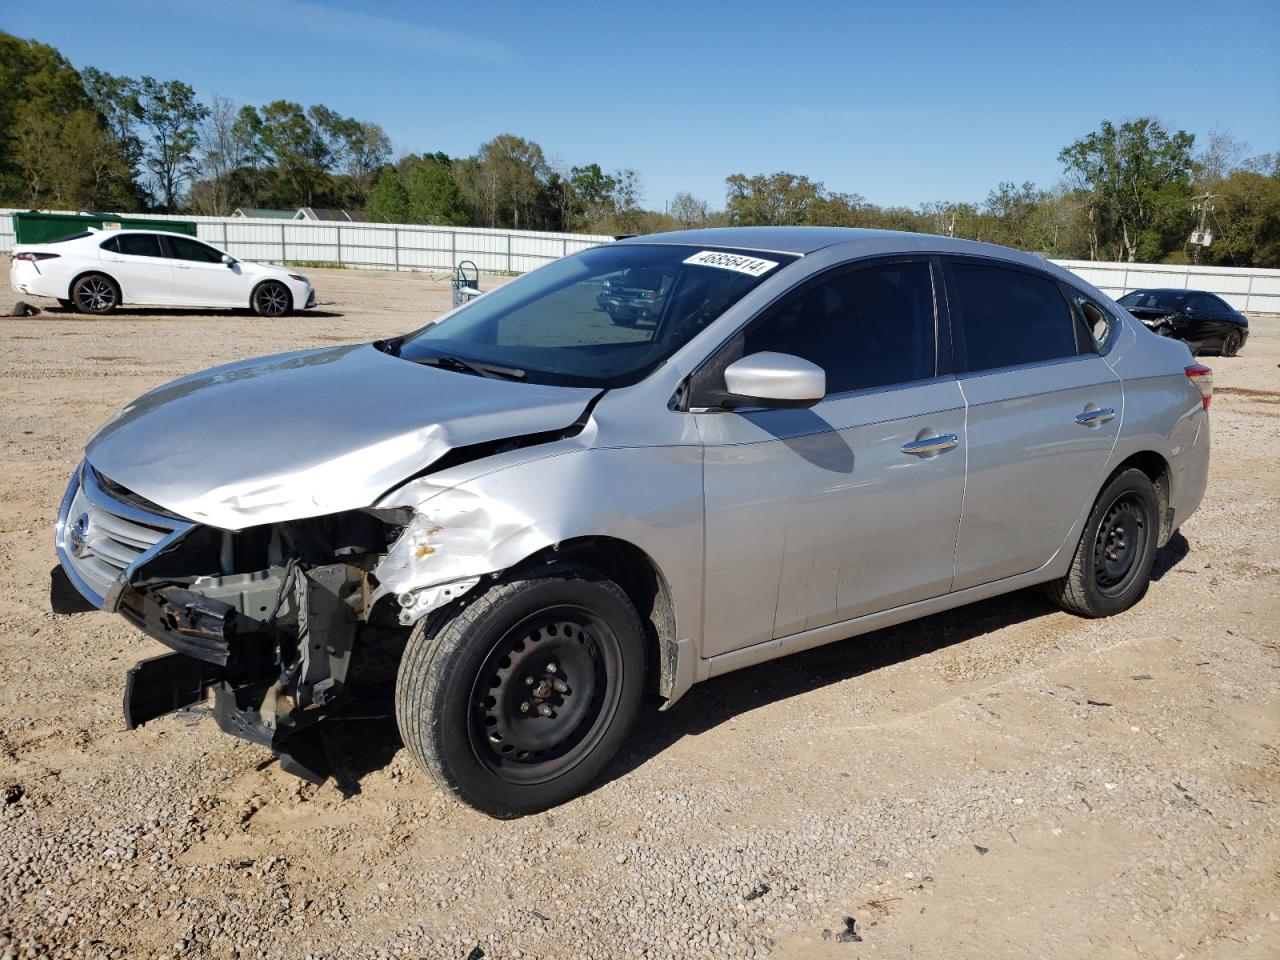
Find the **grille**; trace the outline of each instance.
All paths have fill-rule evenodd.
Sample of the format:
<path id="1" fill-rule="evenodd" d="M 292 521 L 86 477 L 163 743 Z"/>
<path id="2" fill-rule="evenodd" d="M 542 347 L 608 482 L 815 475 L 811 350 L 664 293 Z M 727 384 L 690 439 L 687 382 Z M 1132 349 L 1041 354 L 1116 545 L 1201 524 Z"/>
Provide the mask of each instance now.
<path id="1" fill-rule="evenodd" d="M 119 487 L 100 477 L 85 463 L 72 479 L 60 511 L 55 537 L 59 560 L 73 582 L 83 595 L 100 608 L 104 607 L 112 585 L 126 570 L 177 534 L 189 528 L 188 522 L 144 509 L 113 494 Z"/>

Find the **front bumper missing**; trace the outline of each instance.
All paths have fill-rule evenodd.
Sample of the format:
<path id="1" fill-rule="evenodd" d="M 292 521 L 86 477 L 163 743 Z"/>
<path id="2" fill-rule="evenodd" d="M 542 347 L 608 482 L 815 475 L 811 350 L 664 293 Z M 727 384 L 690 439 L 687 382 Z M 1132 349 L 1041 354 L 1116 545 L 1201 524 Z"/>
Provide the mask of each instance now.
<path id="1" fill-rule="evenodd" d="M 271 728 L 263 720 L 260 705 L 270 696 L 272 683 L 264 682 L 234 686 L 226 680 L 224 668 L 174 651 L 136 663 L 127 673 L 123 706 L 127 729 L 132 730 L 166 714 L 203 703 L 212 691 L 214 720 L 221 730 L 236 737 L 265 746 L 275 754 L 283 770 L 318 786 L 328 778 L 328 768 L 321 745 L 310 725 Z"/>

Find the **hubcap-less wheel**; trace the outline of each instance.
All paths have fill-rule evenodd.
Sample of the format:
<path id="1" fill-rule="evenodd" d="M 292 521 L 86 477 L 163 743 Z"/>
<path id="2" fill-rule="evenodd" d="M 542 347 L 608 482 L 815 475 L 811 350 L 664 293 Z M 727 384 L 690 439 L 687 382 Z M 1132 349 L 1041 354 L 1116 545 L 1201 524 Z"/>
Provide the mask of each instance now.
<path id="1" fill-rule="evenodd" d="M 113 285 L 103 277 L 90 277 L 78 283 L 75 293 L 75 303 L 81 310 L 91 313 L 104 313 L 110 311 L 116 304 L 116 293 Z"/>
<path id="2" fill-rule="evenodd" d="M 1094 547 L 1094 574 L 1096 587 L 1104 596 L 1117 597 L 1127 590 L 1138 568 L 1137 560 L 1143 555 L 1148 532 L 1142 505 L 1134 494 L 1124 494 L 1111 505 L 1100 524 Z"/>
<path id="3" fill-rule="evenodd" d="M 1226 357 L 1234 357 L 1238 353 L 1241 343 L 1241 335 L 1237 332 L 1233 331 L 1227 335 L 1222 348 L 1222 355 Z"/>
<path id="4" fill-rule="evenodd" d="M 289 296 L 287 291 L 282 285 L 275 283 L 267 283 L 259 287 L 255 295 L 255 305 L 260 314 L 266 316 L 281 316 L 287 312 L 289 305 Z"/>
<path id="5" fill-rule="evenodd" d="M 587 755 L 608 727 L 618 703 L 619 691 L 616 680 L 621 666 L 621 648 L 615 635 L 603 621 L 581 608 L 564 606 L 544 610 L 510 628 L 489 653 L 477 677 L 472 696 L 473 712 L 469 724 L 472 747 L 479 762 L 507 782 L 526 784 L 543 782 L 565 773 Z"/>

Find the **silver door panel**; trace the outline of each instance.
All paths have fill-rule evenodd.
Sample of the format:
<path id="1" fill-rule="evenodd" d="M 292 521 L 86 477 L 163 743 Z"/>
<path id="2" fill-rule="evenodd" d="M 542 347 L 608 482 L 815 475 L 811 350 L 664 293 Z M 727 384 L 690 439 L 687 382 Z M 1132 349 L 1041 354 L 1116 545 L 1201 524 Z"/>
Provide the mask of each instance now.
<path id="1" fill-rule="evenodd" d="M 969 405 L 967 426 L 968 478 L 956 554 L 954 591 L 1037 569 L 1056 553 L 1080 511 L 1094 500 L 1123 418 L 1123 396 L 1119 379 L 1101 357 L 1092 354 L 1063 361 L 961 376 L 960 386 Z M 1116 414 L 1082 423 L 1076 417 L 1099 410 L 1112 410 Z"/>
<path id="2" fill-rule="evenodd" d="M 954 545 L 964 484 L 964 408 L 958 385 L 951 378 L 829 398 L 809 411 L 777 410 L 697 415 L 705 449 L 706 535 L 704 657 L 945 592 L 950 588 Z M 930 434 L 955 434 L 958 447 L 920 456 L 902 451 L 903 446 Z"/>

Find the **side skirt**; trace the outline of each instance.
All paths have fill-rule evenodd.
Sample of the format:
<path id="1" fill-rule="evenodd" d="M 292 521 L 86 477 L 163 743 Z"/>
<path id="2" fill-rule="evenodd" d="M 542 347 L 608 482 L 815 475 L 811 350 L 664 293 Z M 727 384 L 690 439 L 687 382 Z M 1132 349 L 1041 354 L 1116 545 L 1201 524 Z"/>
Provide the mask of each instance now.
<path id="1" fill-rule="evenodd" d="M 697 680 L 701 681 L 819 646 L 860 635 L 1049 581 L 1060 575 L 1051 564 L 1033 571 L 926 600 L 919 601 L 884 611 L 820 627 L 757 644 L 700 661 Z"/>

